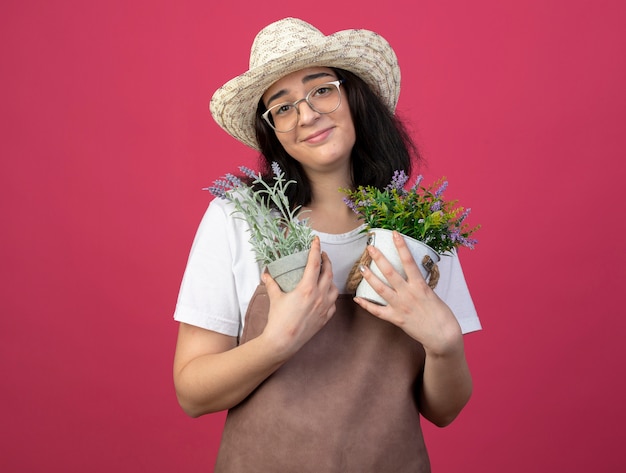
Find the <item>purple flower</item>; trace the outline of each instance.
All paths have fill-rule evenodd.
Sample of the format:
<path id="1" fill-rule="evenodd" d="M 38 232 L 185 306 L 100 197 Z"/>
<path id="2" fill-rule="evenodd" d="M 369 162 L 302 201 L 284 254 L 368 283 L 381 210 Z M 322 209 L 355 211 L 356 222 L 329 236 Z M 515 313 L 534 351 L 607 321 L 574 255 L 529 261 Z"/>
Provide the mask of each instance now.
<path id="1" fill-rule="evenodd" d="M 460 225 L 467 217 L 471 211 L 471 208 L 467 208 L 459 218 L 457 222 L 457 225 Z"/>
<path id="2" fill-rule="evenodd" d="M 433 203 L 430 208 L 431 211 L 434 212 L 441 210 L 441 205 L 442 207 L 441 201 L 437 201 Z"/>
<path id="3" fill-rule="evenodd" d="M 437 198 L 439 198 L 443 193 L 446 189 L 448 185 L 448 181 L 444 181 L 440 187 L 435 193 L 434 196 Z"/>
<path id="4" fill-rule="evenodd" d="M 279 176 L 280 175 L 282 171 L 279 165 L 276 161 L 274 161 L 271 163 L 271 167 L 273 172 L 275 176 Z"/>
<path id="5" fill-rule="evenodd" d="M 226 195 L 223 189 L 215 187 L 209 187 L 201 189 L 204 190 L 209 191 L 213 196 L 218 197 L 224 199 L 226 198 Z"/>
<path id="6" fill-rule="evenodd" d="M 255 179 L 259 176 L 253 170 L 245 166 L 240 166 L 239 168 L 242 173 L 248 177 L 254 179 Z"/>
<path id="7" fill-rule="evenodd" d="M 414 191 L 418 189 L 423 179 L 423 177 L 422 175 L 418 175 L 415 182 L 411 188 L 411 191 Z"/>
<path id="8" fill-rule="evenodd" d="M 232 174 L 229 173 L 225 175 L 226 180 L 227 180 L 231 187 L 239 187 L 243 185 L 242 181 L 236 176 Z"/>
<path id="9" fill-rule="evenodd" d="M 220 198 L 224 199 L 228 199 L 227 192 L 235 188 L 242 186 L 243 182 L 236 176 L 229 173 L 224 176 L 224 178 L 219 179 L 215 180 L 212 186 L 202 189 L 207 190 L 213 195 Z"/>
<path id="10" fill-rule="evenodd" d="M 403 170 L 396 170 L 393 175 L 391 183 L 384 189 L 391 190 L 395 189 L 398 191 L 403 191 L 404 186 L 408 180 L 408 176 L 406 174 Z"/>
<path id="11" fill-rule="evenodd" d="M 467 238 L 460 235 L 458 240 L 462 246 L 464 246 L 470 249 L 474 249 L 474 245 L 478 243 L 478 240 L 474 239 Z"/>
<path id="12" fill-rule="evenodd" d="M 359 212 L 357 207 L 355 203 L 347 197 L 345 197 L 344 196 L 343 201 L 353 212 L 358 214 Z"/>
<path id="13" fill-rule="evenodd" d="M 231 187 L 231 183 L 227 180 L 223 179 L 218 179 L 214 181 L 213 186 L 207 187 L 202 190 L 207 190 L 213 195 L 220 198 L 225 199 L 227 198 L 226 193 Z"/>

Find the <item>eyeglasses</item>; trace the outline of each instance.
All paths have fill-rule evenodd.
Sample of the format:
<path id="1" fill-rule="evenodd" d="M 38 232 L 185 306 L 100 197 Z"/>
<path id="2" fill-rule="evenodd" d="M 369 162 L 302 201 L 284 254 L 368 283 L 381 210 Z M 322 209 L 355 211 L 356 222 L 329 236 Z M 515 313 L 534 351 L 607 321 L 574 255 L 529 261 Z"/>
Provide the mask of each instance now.
<path id="1" fill-rule="evenodd" d="M 285 133 L 291 131 L 296 127 L 300 113 L 299 106 L 301 102 L 305 101 L 313 111 L 322 114 L 328 114 L 337 110 L 341 103 L 341 98 L 340 85 L 345 81 L 341 79 L 319 85 L 309 91 L 305 97 L 292 103 L 285 102 L 273 106 L 263 113 L 262 117 L 276 132 Z"/>

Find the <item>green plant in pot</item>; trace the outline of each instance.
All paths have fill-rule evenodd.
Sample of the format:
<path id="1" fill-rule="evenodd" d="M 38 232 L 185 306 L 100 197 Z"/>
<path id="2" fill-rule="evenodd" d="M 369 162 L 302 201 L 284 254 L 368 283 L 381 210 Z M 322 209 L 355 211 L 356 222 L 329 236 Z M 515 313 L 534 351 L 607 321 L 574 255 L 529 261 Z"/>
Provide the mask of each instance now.
<path id="1" fill-rule="evenodd" d="M 460 247 L 466 247 L 472 249 L 477 242 L 472 236 L 480 226 L 469 227 L 466 221 L 471 209 L 458 206 L 457 200 L 447 201 L 442 196 L 449 183 L 443 178 L 428 186 L 422 186 L 423 176 L 418 176 L 412 186 L 405 188 L 409 178 L 404 171 L 396 171 L 390 184 L 383 189 L 370 186 L 360 186 L 355 189 L 340 189 L 346 196 L 343 201 L 361 218 L 370 237 L 367 243 L 374 245 L 382 251 L 393 266 L 406 278 L 396 249 L 390 234 L 394 230 L 402 234 L 425 279 L 432 288 L 436 287 L 439 275 L 437 265 L 441 256 L 445 256 Z M 370 269 L 382 280 L 387 282 L 374 263 L 369 260 L 365 251 L 362 258 L 356 265 L 349 278 L 348 290 L 356 291 L 356 295 L 384 305 L 386 303 L 369 285 L 361 276 L 357 269 L 360 264 L 369 265 Z"/>
<path id="2" fill-rule="evenodd" d="M 238 167 L 244 176 L 239 177 L 229 173 L 214 182 L 213 186 L 206 188 L 215 196 L 229 201 L 234 204 L 236 216 L 245 220 L 249 227 L 251 244 L 254 250 L 256 259 L 262 267 L 266 267 L 283 291 L 290 292 L 301 279 L 314 235 L 307 219 L 301 217 L 302 212 L 300 206 L 292 208 L 286 196 L 286 189 L 296 182 L 292 180 L 288 181 L 278 163 L 272 162 L 273 182 L 266 182 L 260 174 L 244 166 Z"/>

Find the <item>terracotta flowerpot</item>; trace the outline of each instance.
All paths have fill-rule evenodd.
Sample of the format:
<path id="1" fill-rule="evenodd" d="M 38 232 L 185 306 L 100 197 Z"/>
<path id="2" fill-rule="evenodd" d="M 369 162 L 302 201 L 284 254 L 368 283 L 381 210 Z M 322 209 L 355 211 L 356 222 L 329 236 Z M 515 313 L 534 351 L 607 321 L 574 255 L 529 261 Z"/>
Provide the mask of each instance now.
<path id="1" fill-rule="evenodd" d="M 380 250 L 394 268 L 402 277 L 406 279 L 406 274 L 402 266 L 399 255 L 393 241 L 392 231 L 384 229 L 373 229 L 369 232 L 371 235 L 368 244 L 374 245 L 379 250 Z M 402 235 L 425 280 L 430 276 L 430 270 L 423 263 L 424 257 L 428 255 L 434 264 L 440 261 L 440 255 L 426 244 L 405 235 Z M 373 302 L 383 305 L 387 305 L 387 303 L 369 284 L 364 278 L 356 288 L 356 296 L 361 297 Z M 380 271 L 376 264 L 372 261 L 369 266 L 370 270 L 380 279 L 388 285 L 390 285 Z"/>
<path id="2" fill-rule="evenodd" d="M 294 289 L 302 278 L 307 261 L 309 252 L 309 250 L 304 250 L 281 258 L 267 265 L 268 272 L 276 281 L 284 292 L 289 292 Z"/>

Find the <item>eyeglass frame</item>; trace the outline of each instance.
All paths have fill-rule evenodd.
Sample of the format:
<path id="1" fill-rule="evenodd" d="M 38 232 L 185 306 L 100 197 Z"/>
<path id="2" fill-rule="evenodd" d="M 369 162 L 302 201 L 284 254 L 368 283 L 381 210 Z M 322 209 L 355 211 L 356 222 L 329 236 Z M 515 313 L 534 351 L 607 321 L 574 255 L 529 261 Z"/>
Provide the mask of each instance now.
<path id="1" fill-rule="evenodd" d="M 306 96 L 294 102 L 282 102 L 271 107 L 264 112 L 261 116 L 270 127 L 277 133 L 287 133 L 293 131 L 297 126 L 300 113 L 298 105 L 303 101 L 315 112 L 321 114 L 327 114 L 332 113 L 338 109 L 342 102 L 342 98 L 340 85 L 344 83 L 346 79 L 336 79 L 338 80 L 323 83 L 316 86 L 307 92 Z M 320 112 L 313 106 L 309 100 L 311 93 L 326 85 L 334 85 L 337 89 L 339 96 L 339 100 L 337 106 L 332 110 L 328 112 Z M 279 130 L 272 124 L 268 115 L 272 109 L 285 105 L 292 105 L 296 111 L 297 117 L 294 126 L 288 130 Z"/>

